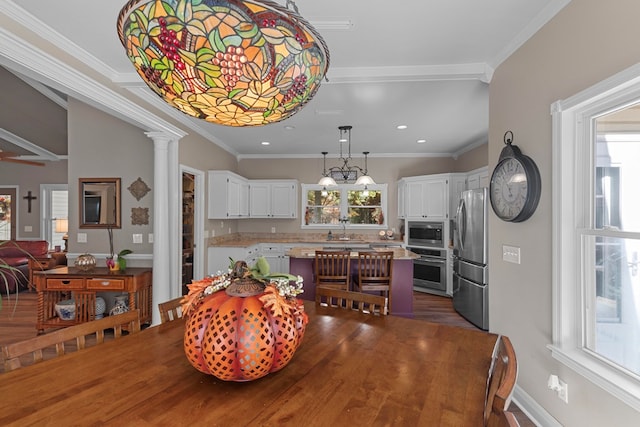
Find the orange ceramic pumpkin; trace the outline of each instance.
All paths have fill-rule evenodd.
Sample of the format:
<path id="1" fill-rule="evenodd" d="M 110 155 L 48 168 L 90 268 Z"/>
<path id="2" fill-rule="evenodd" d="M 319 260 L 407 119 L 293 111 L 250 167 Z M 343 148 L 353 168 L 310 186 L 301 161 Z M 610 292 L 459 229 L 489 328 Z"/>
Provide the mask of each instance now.
<path id="1" fill-rule="evenodd" d="M 281 297 L 273 284 L 263 284 L 251 279 L 236 276 L 232 273 L 230 286 L 207 295 L 201 291 L 210 284 L 212 280 L 195 282 L 190 287 L 190 301 L 185 304 L 186 326 L 184 340 L 185 353 L 191 364 L 200 371 L 226 381 L 243 381 L 254 380 L 281 369 L 290 361 L 301 342 L 308 319 L 300 300 Z"/>

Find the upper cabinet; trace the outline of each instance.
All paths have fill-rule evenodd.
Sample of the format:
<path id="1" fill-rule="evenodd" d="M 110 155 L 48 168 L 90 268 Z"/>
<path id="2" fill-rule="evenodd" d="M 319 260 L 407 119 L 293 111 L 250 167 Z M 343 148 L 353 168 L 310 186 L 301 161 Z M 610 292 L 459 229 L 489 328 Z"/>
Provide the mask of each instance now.
<path id="1" fill-rule="evenodd" d="M 209 180 L 208 215 L 209 219 L 275 218 L 297 218 L 298 188 L 298 182 L 294 180 L 249 180 L 230 171 L 208 171 Z"/>
<path id="2" fill-rule="evenodd" d="M 249 181 L 246 179 L 230 171 L 208 171 L 208 219 L 215 219 L 245 218 L 249 216 Z"/>
<path id="3" fill-rule="evenodd" d="M 448 215 L 448 174 L 406 178 L 404 200 L 405 198 L 405 217 L 410 220 L 445 219 Z"/>
<path id="4" fill-rule="evenodd" d="M 296 180 L 250 180 L 250 218 L 297 218 L 298 183 Z"/>
<path id="5" fill-rule="evenodd" d="M 466 189 L 474 189 L 487 187 L 488 189 L 489 183 L 489 176 L 488 167 L 484 167 L 472 171 L 467 174 L 467 185 Z"/>
<path id="6" fill-rule="evenodd" d="M 410 220 L 444 220 L 456 217 L 457 204 L 461 194 L 466 189 L 467 175 L 463 173 L 449 173 L 402 178 L 398 183 L 398 217 Z"/>

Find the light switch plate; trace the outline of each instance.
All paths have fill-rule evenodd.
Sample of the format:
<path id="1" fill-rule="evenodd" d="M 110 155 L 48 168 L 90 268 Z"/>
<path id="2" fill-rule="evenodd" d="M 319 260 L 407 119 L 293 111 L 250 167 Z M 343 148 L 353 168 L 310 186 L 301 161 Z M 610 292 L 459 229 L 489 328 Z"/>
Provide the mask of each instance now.
<path id="1" fill-rule="evenodd" d="M 24 231 L 27 232 L 32 232 L 33 230 L 32 231 L 32 226 L 28 225 L 27 225 L 24 227 Z"/>
<path id="2" fill-rule="evenodd" d="M 521 264 L 520 247 L 510 246 L 504 244 L 502 248 L 503 256 L 503 261 L 509 262 L 517 264 Z"/>
<path id="3" fill-rule="evenodd" d="M 154 243 L 154 237 L 153 233 L 149 233 L 148 236 L 148 243 Z"/>
<path id="4" fill-rule="evenodd" d="M 87 243 L 87 234 L 85 233 L 78 233 L 77 236 L 77 242 L 80 243 Z"/>
<path id="5" fill-rule="evenodd" d="M 133 243 L 136 244 L 142 244 L 143 240 L 143 235 L 141 234 L 133 234 Z"/>

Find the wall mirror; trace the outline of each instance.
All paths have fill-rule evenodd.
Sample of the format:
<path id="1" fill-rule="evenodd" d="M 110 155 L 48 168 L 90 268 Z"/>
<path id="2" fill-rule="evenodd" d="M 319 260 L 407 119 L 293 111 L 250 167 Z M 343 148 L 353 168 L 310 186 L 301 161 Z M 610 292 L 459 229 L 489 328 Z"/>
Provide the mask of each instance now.
<path id="1" fill-rule="evenodd" d="M 121 183 L 121 178 L 79 178 L 79 193 L 80 197 L 79 204 L 79 228 L 121 228 L 121 207 L 120 203 Z"/>

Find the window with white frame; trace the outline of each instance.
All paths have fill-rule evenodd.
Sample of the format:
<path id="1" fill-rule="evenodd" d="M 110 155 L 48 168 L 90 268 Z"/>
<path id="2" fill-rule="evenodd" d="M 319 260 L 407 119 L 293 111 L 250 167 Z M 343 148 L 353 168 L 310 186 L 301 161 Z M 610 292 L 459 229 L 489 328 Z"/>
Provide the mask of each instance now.
<path id="1" fill-rule="evenodd" d="M 53 251 L 57 245 L 62 249 L 66 248 L 66 243 L 63 237 L 68 234 L 68 231 L 57 231 L 57 222 L 62 219 L 67 220 L 67 228 L 68 226 L 68 192 L 66 184 L 43 184 L 41 187 L 41 200 L 43 200 L 42 220 L 43 226 L 42 232 L 43 238 L 49 242 L 49 249 Z"/>
<path id="2" fill-rule="evenodd" d="M 303 185 L 303 201 L 302 228 L 327 228 L 344 227 L 349 229 L 360 228 L 386 228 L 387 188 L 386 184 L 370 185 L 366 187 L 347 184 L 341 184 L 327 188 L 319 185 Z"/>
<path id="3" fill-rule="evenodd" d="M 640 411 L 640 279 L 638 254 L 640 250 L 640 200 L 638 188 L 640 179 L 640 66 L 635 66 L 567 100 L 559 101 L 552 106 L 554 163 L 553 178 L 553 343 L 550 347 L 553 356 Z"/>

